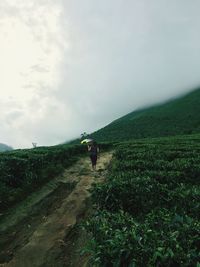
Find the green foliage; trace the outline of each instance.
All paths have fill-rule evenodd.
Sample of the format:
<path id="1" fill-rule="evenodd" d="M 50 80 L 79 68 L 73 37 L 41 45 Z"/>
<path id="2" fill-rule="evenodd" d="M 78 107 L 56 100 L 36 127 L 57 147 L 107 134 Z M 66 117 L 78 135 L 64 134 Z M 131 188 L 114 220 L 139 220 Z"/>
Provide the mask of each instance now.
<path id="1" fill-rule="evenodd" d="M 122 179 L 116 176 L 110 183 L 103 185 L 99 185 L 94 192 L 93 197 L 100 205 L 108 210 L 117 211 L 120 207 L 125 211 L 135 215 L 143 215 L 151 211 L 154 207 L 159 206 L 164 206 L 168 195 L 168 191 L 166 185 L 162 185 L 158 183 L 154 180 L 148 177 L 143 176 L 141 177 L 127 176 Z"/>
<path id="2" fill-rule="evenodd" d="M 162 267 L 173 266 L 181 267 L 188 266 L 195 266 L 200 256 L 198 248 L 200 240 L 200 222 L 187 216 L 182 216 L 178 214 L 174 214 L 166 210 L 159 210 L 161 209 L 150 212 L 142 223 L 138 223 L 128 214 L 120 210 L 116 213 L 111 213 L 104 210 L 95 214 L 92 219 L 85 224 L 85 228 L 89 231 L 93 233 L 93 237 L 89 242 L 87 251 L 91 253 L 92 262 L 100 266 L 137 266 L 141 267 L 146 266 L 158 266 Z"/>
<path id="3" fill-rule="evenodd" d="M 147 108 L 132 112 L 125 116 L 121 118 L 116 120 L 105 127 L 97 131 L 90 135 L 91 137 L 95 138 L 100 141 L 126 141 L 132 139 L 167 136 L 189 134 L 200 133 L 200 88 L 187 95 L 182 97 L 175 100 L 172 100 L 166 103 Z"/>
<path id="4" fill-rule="evenodd" d="M 0 153 L 0 211 L 2 211 L 19 201 L 43 184 L 57 175 L 62 173 L 64 169 L 69 166 L 77 160 L 78 156 L 86 152 L 86 148 L 84 146 L 78 145 L 71 146 L 67 145 L 59 145 L 61 146 L 45 147 L 41 147 L 30 149 L 16 150 L 9 152 Z"/>
<path id="5" fill-rule="evenodd" d="M 86 224 L 86 229 L 92 233 L 93 238 L 88 246 L 95 266 L 127 266 L 176 267 L 197 266 L 200 256 L 198 248 L 200 247 L 200 175 L 199 171 L 200 161 L 199 150 L 200 152 L 200 137 L 194 136 L 188 137 L 168 138 L 141 140 L 127 143 L 128 142 L 116 144 L 116 150 L 110 171 L 106 183 L 97 185 L 92 192 L 96 213 Z"/>
<path id="6" fill-rule="evenodd" d="M 121 266 L 121 263 L 125 265 L 129 260 L 130 252 L 130 248 L 132 251 L 132 246 L 129 242 L 132 235 L 136 239 L 140 240 L 140 236 L 138 236 L 137 230 L 138 224 L 135 223 L 132 217 L 120 210 L 118 213 L 110 213 L 104 210 L 103 210 L 96 213 L 90 221 L 86 222 L 85 227 L 86 230 L 92 232 L 94 236 L 90 241 L 88 245 L 87 252 L 90 252 L 92 256 L 92 263 L 99 264 L 96 266 Z"/>

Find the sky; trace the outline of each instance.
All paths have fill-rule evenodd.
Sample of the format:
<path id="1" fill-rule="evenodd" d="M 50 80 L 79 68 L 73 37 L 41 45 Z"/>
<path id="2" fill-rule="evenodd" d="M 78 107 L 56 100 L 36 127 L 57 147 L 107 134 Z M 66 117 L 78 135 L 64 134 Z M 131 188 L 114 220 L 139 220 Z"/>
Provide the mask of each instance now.
<path id="1" fill-rule="evenodd" d="M 59 144 L 80 136 L 84 132 L 90 133 L 103 127 L 119 117 L 139 108 L 168 100 L 190 91 L 200 85 L 200 36 L 199 32 L 200 20 L 199 12 L 200 8 L 200 0 L 174 0 L 83 0 L 5 0 L 0 2 L 0 143 L 4 143 L 15 148 L 27 148 L 32 147 L 32 141 L 39 146 L 47 146 Z"/>

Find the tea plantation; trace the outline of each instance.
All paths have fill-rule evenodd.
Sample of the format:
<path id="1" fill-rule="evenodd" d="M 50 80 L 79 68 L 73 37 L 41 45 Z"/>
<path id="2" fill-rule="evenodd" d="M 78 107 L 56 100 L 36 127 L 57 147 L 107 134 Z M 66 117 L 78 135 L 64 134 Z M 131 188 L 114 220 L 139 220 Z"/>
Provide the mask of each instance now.
<path id="1" fill-rule="evenodd" d="M 0 153 L 0 212 L 4 211 L 24 198 L 43 184 L 62 172 L 65 168 L 69 166 L 78 159 L 81 154 L 85 153 L 85 147 L 80 145 L 74 146 L 62 145 L 57 146 L 49 147 L 40 147 L 32 149 L 12 150 L 14 151 L 8 152 Z"/>
<path id="2" fill-rule="evenodd" d="M 92 237 L 84 252 L 91 254 L 91 266 L 107 266 L 148 267 L 152 266 L 163 267 L 168 266 L 172 267 L 200 266 L 200 161 L 200 135 L 191 135 L 178 137 L 154 139 L 146 139 L 121 143 L 117 144 L 114 156 L 106 182 L 103 184 L 96 185 L 92 192 L 95 210 L 93 216 L 85 223 L 85 227 Z"/>
<path id="3" fill-rule="evenodd" d="M 12 206 L 19 202 L 25 198 L 31 193 L 36 190 L 41 186 L 56 176 L 61 174 L 64 170 L 66 168 L 72 165 L 76 161 L 78 160 L 81 155 L 87 155 L 87 150 L 86 146 L 82 145 L 75 145 L 63 144 L 65 145 L 60 145 L 48 147 L 39 147 L 32 149 L 22 149 L 5 152 L 0 153 L 0 213 L 8 210 Z M 99 148 L 105 150 L 110 147 L 110 143 L 101 143 Z"/>

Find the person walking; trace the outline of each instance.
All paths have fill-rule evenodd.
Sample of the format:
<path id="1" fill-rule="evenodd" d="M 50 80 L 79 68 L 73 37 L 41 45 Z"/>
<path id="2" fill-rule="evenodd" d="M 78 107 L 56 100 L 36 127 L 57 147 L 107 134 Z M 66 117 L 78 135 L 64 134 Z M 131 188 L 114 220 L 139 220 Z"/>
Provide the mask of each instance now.
<path id="1" fill-rule="evenodd" d="M 92 142 L 88 143 L 88 150 L 91 161 L 93 171 L 94 170 L 96 170 L 97 157 L 99 152 L 99 148 L 96 142 L 94 141 L 90 141 Z"/>

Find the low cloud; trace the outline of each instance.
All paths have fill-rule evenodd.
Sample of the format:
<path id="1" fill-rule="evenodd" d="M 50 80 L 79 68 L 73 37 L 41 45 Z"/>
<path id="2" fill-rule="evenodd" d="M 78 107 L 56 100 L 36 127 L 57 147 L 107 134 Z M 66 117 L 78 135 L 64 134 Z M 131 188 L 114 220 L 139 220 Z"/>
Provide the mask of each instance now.
<path id="1" fill-rule="evenodd" d="M 199 85 L 200 81 L 199 75 L 200 61 L 199 47 L 200 43 L 199 30 L 200 18 L 198 12 L 200 5 L 199 1 L 195 0 L 192 5 L 188 1 L 146 0 L 137 1 L 127 0 L 95 1 L 89 0 L 81 1 L 45 0 L 39 3 L 35 0 L 28 1 L 22 0 L 8 0 L 0 4 L 1 9 L 0 29 L 2 34 L 0 45 L 1 60 L 0 69 L 5 78 L 0 78 L 0 87 L 5 89 L 1 94 L 1 112 L 0 119 L 1 125 L 0 142 L 6 143 L 15 147 L 30 147 L 32 142 L 36 142 L 40 145 L 52 145 L 66 141 L 78 136 L 83 132 L 92 132 L 133 110 L 178 96 Z"/>

